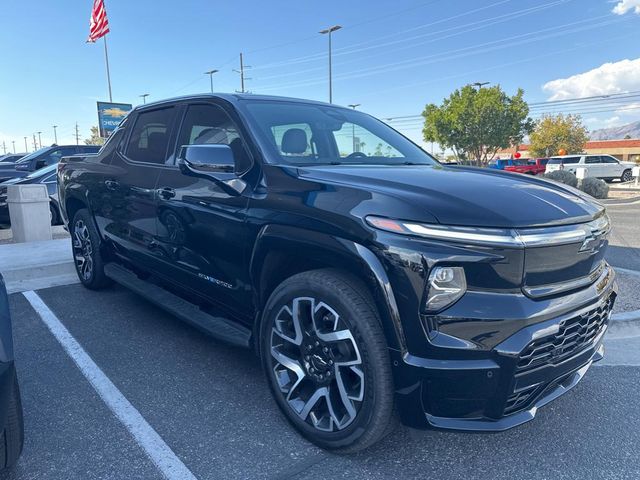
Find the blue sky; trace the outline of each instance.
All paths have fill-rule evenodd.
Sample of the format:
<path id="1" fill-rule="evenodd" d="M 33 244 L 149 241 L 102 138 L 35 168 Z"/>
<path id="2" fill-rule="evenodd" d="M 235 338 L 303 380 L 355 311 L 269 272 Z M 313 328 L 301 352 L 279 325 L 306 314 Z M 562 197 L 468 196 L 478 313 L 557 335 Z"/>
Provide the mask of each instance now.
<path id="1" fill-rule="evenodd" d="M 149 101 L 209 90 L 209 78 L 202 73 L 215 67 L 221 71 L 214 76 L 215 91 L 231 92 L 239 88 L 238 67 L 238 53 L 244 51 L 249 91 L 327 100 L 327 37 L 316 32 L 336 23 L 344 27 L 333 34 L 334 58 L 334 102 L 340 104 L 360 103 L 363 110 L 383 118 L 419 114 L 428 102 L 439 102 L 458 86 L 477 81 L 498 83 L 511 94 L 522 87 L 529 102 L 640 90 L 640 0 L 408 0 L 292 1 L 288 0 L 229 2 L 183 0 L 179 2 L 142 0 L 105 0 L 111 31 L 108 37 L 114 101 L 138 104 L 142 93 L 150 93 Z M 96 100 L 108 100 L 102 42 L 85 44 L 92 0 L 23 1 L 4 0 L 0 33 L 0 56 L 3 66 L 0 78 L 0 148 L 15 139 L 17 150 L 24 150 L 23 137 L 42 130 L 42 144 L 53 142 L 52 125 L 58 124 L 59 143 L 71 141 L 76 120 L 84 137 L 88 136 L 90 126 L 97 124 Z M 627 111 L 586 113 L 583 118 L 591 129 L 639 120 L 640 110 L 633 105 Z M 420 123 L 408 120 L 395 125 L 414 139 L 420 139 Z"/>

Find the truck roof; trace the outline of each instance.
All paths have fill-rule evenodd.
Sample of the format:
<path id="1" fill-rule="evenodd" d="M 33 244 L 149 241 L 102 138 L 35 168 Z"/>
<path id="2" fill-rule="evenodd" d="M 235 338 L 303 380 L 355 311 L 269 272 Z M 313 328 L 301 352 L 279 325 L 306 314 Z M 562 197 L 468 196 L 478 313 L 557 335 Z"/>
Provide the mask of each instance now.
<path id="1" fill-rule="evenodd" d="M 291 97 L 242 93 L 210 93 L 208 94 L 199 94 L 174 97 L 147 103 L 142 105 L 138 105 L 135 110 L 181 101 L 190 100 L 199 100 L 215 98 L 219 98 L 227 101 L 231 103 L 237 103 L 246 100 L 271 101 L 291 102 L 321 105 L 347 109 L 347 107 L 314 100 L 303 99 Z"/>

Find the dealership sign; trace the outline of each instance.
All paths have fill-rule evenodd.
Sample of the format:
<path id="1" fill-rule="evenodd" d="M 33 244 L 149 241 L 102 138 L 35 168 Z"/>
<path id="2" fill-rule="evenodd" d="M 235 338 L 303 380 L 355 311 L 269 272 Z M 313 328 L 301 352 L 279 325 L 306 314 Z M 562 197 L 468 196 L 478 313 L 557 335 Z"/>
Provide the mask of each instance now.
<path id="1" fill-rule="evenodd" d="M 132 110 L 132 105 L 128 104 L 103 102 L 97 102 L 100 136 L 103 138 L 107 138 L 115 129 L 126 115 Z"/>

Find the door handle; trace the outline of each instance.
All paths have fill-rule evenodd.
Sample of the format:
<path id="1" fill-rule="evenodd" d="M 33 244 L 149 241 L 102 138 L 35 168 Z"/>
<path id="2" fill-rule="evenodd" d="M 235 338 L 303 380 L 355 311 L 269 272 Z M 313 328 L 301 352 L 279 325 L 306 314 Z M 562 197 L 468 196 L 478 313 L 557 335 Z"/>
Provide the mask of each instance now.
<path id="1" fill-rule="evenodd" d="M 174 189 L 169 187 L 164 187 L 157 190 L 157 193 L 161 198 L 165 199 L 169 199 L 175 197 L 176 194 Z"/>
<path id="2" fill-rule="evenodd" d="M 114 191 L 115 190 L 119 187 L 119 183 L 117 181 L 111 180 L 105 180 L 105 182 L 104 183 L 107 189 L 110 190 Z"/>

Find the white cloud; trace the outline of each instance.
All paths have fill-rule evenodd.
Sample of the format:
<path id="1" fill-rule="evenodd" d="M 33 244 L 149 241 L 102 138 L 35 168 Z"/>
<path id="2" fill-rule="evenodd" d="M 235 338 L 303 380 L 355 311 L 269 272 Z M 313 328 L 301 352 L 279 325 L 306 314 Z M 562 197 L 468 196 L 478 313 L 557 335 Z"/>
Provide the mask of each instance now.
<path id="1" fill-rule="evenodd" d="M 627 92 L 636 90 L 640 90 L 640 58 L 631 60 L 627 59 L 616 62 L 607 63 L 586 72 L 574 75 L 570 77 L 550 81 L 543 85 L 543 89 L 551 94 L 548 100 L 558 100 Z"/>
<path id="2" fill-rule="evenodd" d="M 636 116 L 640 114 L 640 102 L 635 102 L 624 106 L 616 110 L 615 113 L 619 115 L 634 115 Z"/>
<path id="3" fill-rule="evenodd" d="M 617 115 L 614 116 L 609 118 L 605 120 L 604 120 L 603 124 L 604 123 L 606 127 L 617 126 L 621 118 Z"/>
<path id="4" fill-rule="evenodd" d="M 632 10 L 637 14 L 640 14 L 640 0 L 620 0 L 615 6 L 612 11 L 614 13 L 618 15 L 623 15 Z"/>

